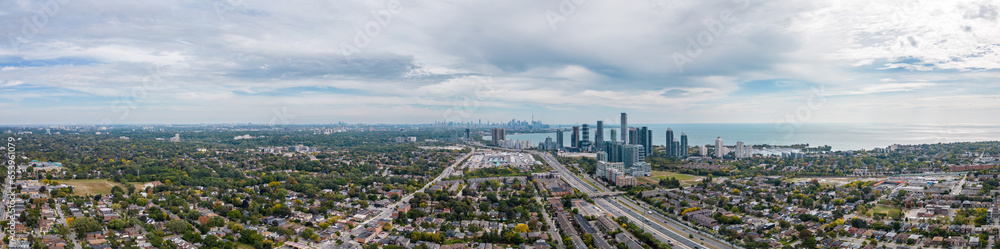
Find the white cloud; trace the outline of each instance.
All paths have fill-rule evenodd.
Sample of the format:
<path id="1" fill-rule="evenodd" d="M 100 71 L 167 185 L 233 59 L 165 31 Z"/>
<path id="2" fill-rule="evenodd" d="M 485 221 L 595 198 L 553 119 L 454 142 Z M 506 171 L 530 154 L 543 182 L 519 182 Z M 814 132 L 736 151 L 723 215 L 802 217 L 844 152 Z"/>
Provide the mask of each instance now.
<path id="1" fill-rule="evenodd" d="M 859 90 L 852 91 L 848 91 L 840 94 L 830 94 L 833 95 L 861 95 L 878 93 L 899 92 L 911 91 L 918 90 L 937 85 L 933 83 L 881 83 L 879 84 L 867 86 Z"/>
<path id="2" fill-rule="evenodd" d="M 670 1 L 611 2 L 591 1 L 582 4 L 553 31 L 544 13 L 558 9 L 559 2 L 518 0 L 512 1 L 408 2 L 353 56 L 344 59 L 340 43 L 354 44 L 358 30 L 377 20 L 370 13 L 386 9 L 383 1 L 307 2 L 292 4 L 264 1 L 226 1 L 137 3 L 131 1 L 69 2 L 34 36 L 25 38 L 17 50 L 0 45 L 0 98 L 23 110 L 52 111 L 28 105 L 32 98 L 63 98 L 62 106 L 111 106 L 112 100 L 128 97 L 138 86 L 149 93 L 140 106 L 166 118 L 136 115 L 128 121 L 165 120 L 172 117 L 237 120 L 243 112 L 251 120 L 259 110 L 284 104 L 293 109 L 350 110 L 330 111 L 328 117 L 348 116 L 354 121 L 404 119 L 397 122 L 440 120 L 440 111 L 472 99 L 480 109 L 476 114 L 488 118 L 525 112 L 563 118 L 546 122 L 576 122 L 595 114 L 593 108 L 670 114 L 651 122 L 669 122 L 688 116 L 687 122 L 770 122 L 808 94 L 807 86 L 824 85 L 831 96 L 852 100 L 825 105 L 832 110 L 851 105 L 864 114 L 838 113 L 827 119 L 839 122 L 871 121 L 854 116 L 884 117 L 886 123 L 927 112 L 909 107 L 939 110 L 943 108 L 914 102 L 932 89 L 953 106 L 991 107 L 977 102 L 984 98 L 958 98 L 997 90 L 995 83 L 1000 77 L 1000 26 L 996 2 L 976 0 L 948 1 L 752 1 L 745 9 L 730 0 L 684 2 Z M 31 1 L 0 2 L 0 17 L 13 21 L 39 10 Z M 700 52 L 679 73 L 672 53 L 685 53 L 692 46 L 688 39 L 712 33 L 711 42 L 697 45 Z M 704 22 L 730 11 L 735 18 L 721 26 L 706 26 Z M 898 115 L 875 115 L 888 98 L 896 102 Z M 740 89 L 755 81 L 776 82 L 767 89 Z M 0 23 L 1 30 L 20 30 L 19 22 Z M 155 87 L 142 86 L 152 78 L 160 79 Z M 147 70 L 151 65 L 163 68 L 155 74 Z M 36 115 L 38 122 L 58 120 Z M 320 111 L 303 116 L 323 117 Z M 167 110 L 184 110 L 184 114 L 172 114 Z"/>

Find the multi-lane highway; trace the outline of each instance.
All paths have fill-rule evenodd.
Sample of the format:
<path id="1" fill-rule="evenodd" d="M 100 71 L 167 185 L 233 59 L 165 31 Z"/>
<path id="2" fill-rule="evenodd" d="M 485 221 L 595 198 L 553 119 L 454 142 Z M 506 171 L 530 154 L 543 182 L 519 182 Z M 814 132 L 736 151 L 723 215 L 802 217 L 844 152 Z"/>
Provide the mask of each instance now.
<path id="1" fill-rule="evenodd" d="M 734 248 L 736 247 L 727 242 L 719 240 L 704 233 L 672 219 L 663 216 L 656 211 L 651 211 L 652 207 L 645 203 L 635 201 L 629 198 L 617 198 L 616 204 L 624 205 L 624 207 L 633 210 L 641 210 L 640 215 L 646 218 L 649 218 L 651 222 L 661 224 L 657 228 L 662 228 L 661 231 L 666 233 L 668 231 L 663 231 L 662 229 L 666 229 L 675 234 L 681 235 L 686 239 L 688 234 L 693 237 L 691 240 L 703 245 L 707 248 Z"/>
<path id="2" fill-rule="evenodd" d="M 645 205 L 641 205 L 626 197 L 607 197 L 594 199 L 595 203 L 615 217 L 624 216 L 635 223 L 640 225 L 648 232 L 663 242 L 672 242 L 676 246 L 684 249 L 705 248 L 719 249 L 728 248 L 734 248 L 734 246 L 703 234 L 681 223 L 662 216 Z M 538 152 L 531 152 L 540 157 L 556 171 L 569 184 L 578 190 L 591 196 L 605 192 L 587 183 L 580 177 L 575 175 L 555 159 L 551 154 Z"/>
<path id="3" fill-rule="evenodd" d="M 610 215 L 617 217 L 626 217 L 630 221 L 640 226 L 642 229 L 651 234 L 657 239 L 665 243 L 671 243 L 675 247 L 685 249 L 698 248 L 699 246 L 696 242 L 692 241 L 687 238 L 665 230 L 661 227 L 658 226 L 661 224 L 652 223 L 651 220 L 638 213 L 633 210 L 627 208 L 616 201 L 603 198 L 599 199 L 595 199 L 595 204 L 603 209 L 608 211 Z"/>

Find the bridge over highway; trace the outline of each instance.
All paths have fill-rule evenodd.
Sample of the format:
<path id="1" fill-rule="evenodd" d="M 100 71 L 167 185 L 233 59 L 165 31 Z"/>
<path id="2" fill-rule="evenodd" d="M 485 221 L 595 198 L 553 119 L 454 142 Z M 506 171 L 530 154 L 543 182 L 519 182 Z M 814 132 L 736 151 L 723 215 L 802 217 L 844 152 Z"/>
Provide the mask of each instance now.
<path id="1" fill-rule="evenodd" d="M 613 196 L 617 196 L 625 194 L 625 192 L 619 191 L 615 191 L 611 192 L 602 192 L 596 193 L 589 195 L 588 196 L 592 198 L 600 198 Z"/>

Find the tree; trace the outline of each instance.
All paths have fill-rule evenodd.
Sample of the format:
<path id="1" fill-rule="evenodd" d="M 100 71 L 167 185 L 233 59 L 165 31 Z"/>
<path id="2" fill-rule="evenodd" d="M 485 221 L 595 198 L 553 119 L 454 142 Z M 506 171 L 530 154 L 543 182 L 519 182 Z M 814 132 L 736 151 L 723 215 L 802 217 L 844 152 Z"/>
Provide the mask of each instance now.
<path id="1" fill-rule="evenodd" d="M 204 239 L 202 243 L 207 247 L 210 248 L 214 247 L 217 248 L 222 248 L 224 245 L 224 243 L 218 239 L 219 238 L 214 235 L 207 235 Z"/>
<path id="2" fill-rule="evenodd" d="M 519 223 L 521 224 L 517 224 L 514 229 L 516 233 L 525 233 L 529 232 L 529 226 L 523 223 Z"/>
<path id="3" fill-rule="evenodd" d="M 140 197 L 138 198 L 136 198 L 134 204 L 135 204 L 139 206 L 146 206 L 144 205 L 148 204 L 148 199 Z"/>
<path id="4" fill-rule="evenodd" d="M 227 217 L 231 219 L 236 220 L 242 219 L 242 212 L 240 212 L 240 211 L 235 209 L 228 212 Z"/>
<path id="5" fill-rule="evenodd" d="M 807 229 L 803 229 L 799 231 L 799 238 L 805 240 L 805 239 L 813 237 L 812 233 Z"/>
<path id="6" fill-rule="evenodd" d="M 815 239 L 815 237 L 809 237 L 805 239 L 804 240 L 802 244 L 805 248 L 815 248 L 817 243 L 817 242 Z"/>
<path id="7" fill-rule="evenodd" d="M 115 185 L 117 186 L 112 187 L 111 192 L 114 195 L 119 195 L 124 194 L 124 189 L 119 186 Z"/>
<path id="8" fill-rule="evenodd" d="M 311 238 L 315 233 L 313 229 L 311 228 L 305 228 L 300 234 L 301 237 L 306 238 Z"/>
<path id="9" fill-rule="evenodd" d="M 90 217 L 82 217 L 73 220 L 69 223 L 70 227 L 77 231 L 78 239 L 83 239 L 87 233 L 100 231 L 103 225 Z"/>
<path id="10" fill-rule="evenodd" d="M 108 223 L 108 227 L 115 230 L 120 230 L 125 228 L 128 224 L 125 220 L 119 219 L 113 219 Z"/>
<path id="11" fill-rule="evenodd" d="M 183 234 L 190 229 L 190 224 L 186 221 L 178 219 L 179 220 L 172 220 L 165 223 L 165 228 L 175 234 Z"/>

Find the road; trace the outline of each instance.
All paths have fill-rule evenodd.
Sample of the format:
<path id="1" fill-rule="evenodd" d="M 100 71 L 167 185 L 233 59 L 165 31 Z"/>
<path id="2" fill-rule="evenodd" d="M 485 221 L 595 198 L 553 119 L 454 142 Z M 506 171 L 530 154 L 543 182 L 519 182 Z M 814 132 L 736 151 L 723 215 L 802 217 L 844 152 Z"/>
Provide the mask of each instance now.
<path id="1" fill-rule="evenodd" d="M 13 166 L 8 166 L 7 176 L 5 176 L 4 182 L 2 202 L 0 202 L 0 220 L 8 221 L 8 218 L 14 218 L 12 217 L 6 217 L 9 215 L 13 215 L 7 213 L 8 208 L 13 209 L 13 199 L 10 197 L 14 196 L 12 192 L 14 180 L 15 179 L 20 177 L 20 172 Z M 8 230 L 8 227 L 0 228 L 0 237 L 4 237 L 8 236 L 7 231 L 13 232 L 13 228 Z M 10 222 L 13 223 L 17 223 L 11 219 Z"/>
<path id="2" fill-rule="evenodd" d="M 595 194 L 600 192 L 599 190 L 592 186 L 584 182 L 577 176 L 570 171 L 564 166 L 555 159 L 551 154 L 538 152 L 530 152 L 533 154 L 537 155 L 543 159 L 546 163 L 550 165 L 574 188 L 586 194 L 590 195 Z"/>
<path id="3" fill-rule="evenodd" d="M 640 226 L 642 229 L 651 234 L 658 240 L 662 242 L 670 242 L 675 241 L 681 243 L 673 243 L 675 247 L 683 249 L 690 249 L 700 247 L 697 243 L 687 238 L 671 232 L 664 231 L 663 228 L 657 228 L 656 224 L 652 224 L 650 220 L 632 210 L 615 201 L 602 198 L 594 200 L 596 205 L 607 211 L 610 214 L 615 217 L 626 217 L 630 221 Z"/>
<path id="4" fill-rule="evenodd" d="M 648 204 L 635 201 L 629 198 L 618 198 L 617 201 L 621 204 L 630 209 L 636 209 L 642 211 L 642 215 L 647 218 L 651 219 L 652 222 L 661 224 L 660 228 L 668 229 L 669 232 L 680 235 L 690 235 L 699 241 L 699 244 L 702 244 L 709 248 L 736 248 L 727 242 L 719 240 L 699 230 L 691 228 L 685 224 L 666 217 L 656 211 L 648 212 L 652 209 Z M 688 238 L 687 236 L 683 236 L 681 237 Z"/>
<path id="5" fill-rule="evenodd" d="M 390 217 L 392 210 L 394 210 L 401 204 L 409 202 L 415 193 L 421 193 L 434 184 L 447 176 L 449 176 L 460 163 L 464 161 L 476 151 L 476 147 L 472 147 L 472 151 L 466 154 L 461 158 L 456 160 L 453 164 L 443 170 L 442 173 L 418 190 L 403 197 L 398 201 L 385 207 L 378 209 L 379 213 L 373 217 L 358 224 L 355 229 L 347 233 L 343 233 L 339 239 L 345 243 L 351 243 L 360 246 L 357 242 L 350 238 L 351 235 L 357 235 L 362 233 L 365 229 L 366 225 L 374 221 Z M 336 248 L 335 240 L 327 240 L 319 246 L 322 248 Z"/>
<path id="6" fill-rule="evenodd" d="M 968 177 L 966 176 L 968 175 L 963 175 L 962 178 L 959 183 L 954 186 L 953 187 L 951 193 L 952 196 L 959 196 Z"/>
<path id="7" fill-rule="evenodd" d="M 544 219 L 549 228 L 548 232 L 551 239 L 550 244 L 555 244 L 558 249 L 564 249 L 566 245 L 563 245 L 562 240 L 558 233 L 556 229 L 556 223 L 551 218 L 546 210 L 544 210 L 540 213 L 542 213 Z M 539 196 L 534 197 L 539 204 L 543 204 L 546 202 Z"/>
<path id="8" fill-rule="evenodd" d="M 685 249 L 696 248 L 710 248 L 714 249 L 733 248 L 733 246 L 709 236 L 702 234 L 695 229 L 691 228 L 686 225 L 664 217 L 655 212 L 648 214 L 652 210 L 645 206 L 640 205 L 625 196 L 614 198 L 594 198 L 595 203 L 616 217 L 624 215 L 637 224 L 642 223 L 643 228 L 663 242 L 674 241 L 677 246 Z M 551 154 L 538 152 L 530 152 L 539 156 L 550 165 L 573 187 L 584 193 L 591 195 L 602 193 L 602 191 L 584 182 L 580 177 L 575 175 L 555 159 Z M 687 238 L 688 234 L 692 234 L 695 239 Z M 645 219 L 651 219 L 648 224 Z"/>

